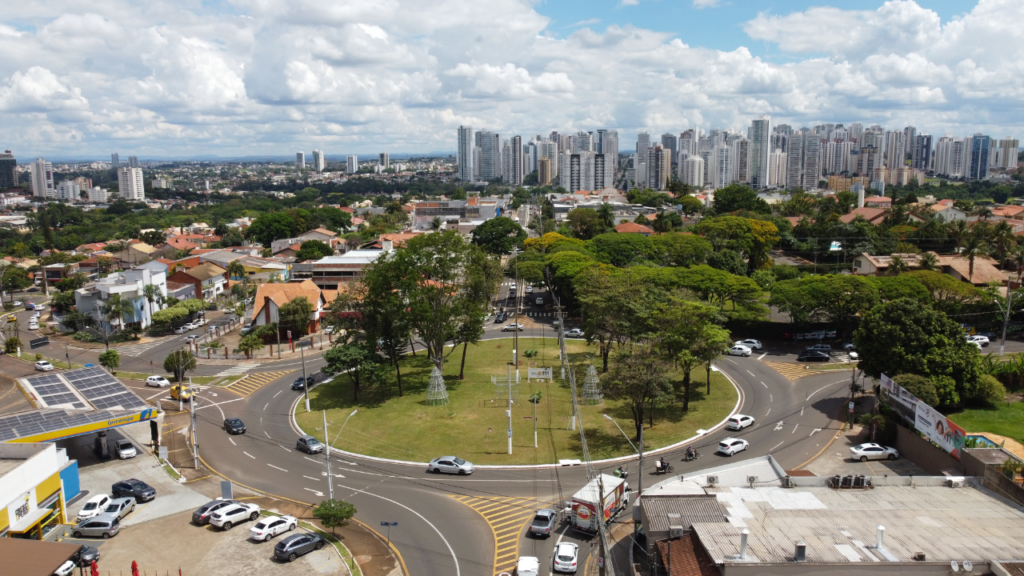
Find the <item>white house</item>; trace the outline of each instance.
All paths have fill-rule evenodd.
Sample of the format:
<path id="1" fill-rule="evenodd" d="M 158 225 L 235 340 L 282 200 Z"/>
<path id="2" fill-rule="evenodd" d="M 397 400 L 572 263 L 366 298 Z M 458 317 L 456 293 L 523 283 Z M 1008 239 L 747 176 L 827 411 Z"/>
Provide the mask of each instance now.
<path id="1" fill-rule="evenodd" d="M 114 329 L 120 328 L 122 323 L 115 320 L 109 324 L 102 312 L 102 306 L 115 294 L 120 296 L 122 300 L 130 302 L 132 306 L 132 312 L 123 316 L 123 325 L 138 323 L 142 329 L 149 327 L 152 322 L 151 314 L 164 308 L 159 301 L 167 296 L 167 277 L 166 272 L 145 268 L 137 268 L 112 274 L 76 291 L 75 296 L 76 308 L 79 312 L 93 316 L 101 328 Z M 148 284 L 158 287 L 160 298 L 151 303 L 145 298 L 145 288 Z"/>

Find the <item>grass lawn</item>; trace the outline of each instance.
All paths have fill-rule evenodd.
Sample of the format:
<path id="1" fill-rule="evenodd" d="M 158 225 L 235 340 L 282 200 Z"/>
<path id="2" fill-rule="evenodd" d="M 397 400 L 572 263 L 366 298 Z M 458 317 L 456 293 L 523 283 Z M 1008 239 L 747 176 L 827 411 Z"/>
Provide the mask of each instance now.
<path id="1" fill-rule="evenodd" d="M 1012 402 L 1008 405 L 1004 403 L 995 408 L 981 409 L 971 409 L 948 415 L 950 419 L 968 432 L 989 432 L 1017 440 L 1024 443 L 1024 402 Z"/>
<path id="2" fill-rule="evenodd" d="M 538 350 L 538 357 L 529 360 L 520 354 L 521 381 L 518 399 L 513 396 L 513 456 L 507 455 L 507 388 L 498 391 L 491 381 L 491 375 L 504 376 L 512 351 L 511 339 L 485 341 L 468 349 L 464 380 L 458 380 L 461 348 L 446 359 L 444 373 L 450 403 L 445 406 L 429 406 L 425 403 L 431 365 L 422 351 L 402 361 L 404 397 L 361 394 L 360 403 L 353 402 L 353 388 L 349 375 L 338 375 L 332 383 L 322 385 L 310 392 L 312 413 L 304 413 L 301 401 L 297 406 L 297 421 L 304 430 L 323 438 L 321 410 L 326 410 L 332 439 L 353 409 L 359 408 L 333 446 L 365 455 L 423 462 L 444 454 L 455 454 L 478 464 L 536 464 L 581 457 L 579 432 L 570 429 L 571 401 L 568 384 L 560 380 L 557 339 L 520 339 L 520 351 Z M 694 382 L 688 414 L 682 411 L 681 374 L 670 374 L 676 392 L 669 402 L 655 409 L 654 427 L 644 427 L 646 449 L 666 446 L 694 435 L 696 430 L 716 425 L 734 408 L 738 393 L 723 375 L 712 372 L 711 394 L 707 397 L 703 368 L 691 374 Z M 603 405 L 581 407 L 591 459 L 628 455 L 632 450 L 624 437 L 602 414 L 612 416 L 632 438 L 633 432 L 632 418 L 625 402 L 606 400 Z M 577 386 L 582 390 L 586 368 L 592 360 L 600 368 L 597 348 L 578 341 L 567 343 L 571 362 L 577 363 Z M 527 366 L 554 367 L 555 382 L 526 382 Z M 537 407 L 538 448 L 533 445 L 533 405 L 527 399 L 537 390 L 543 395 Z"/>

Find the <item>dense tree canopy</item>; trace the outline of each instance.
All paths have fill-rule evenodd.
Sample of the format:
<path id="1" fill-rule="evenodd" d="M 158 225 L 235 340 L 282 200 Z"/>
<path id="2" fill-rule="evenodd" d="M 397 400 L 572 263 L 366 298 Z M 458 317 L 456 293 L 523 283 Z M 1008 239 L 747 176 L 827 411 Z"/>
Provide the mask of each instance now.
<path id="1" fill-rule="evenodd" d="M 517 223 L 508 217 L 497 217 L 488 220 L 475 228 L 472 232 L 472 242 L 479 246 L 487 253 L 500 255 L 509 254 L 516 248 L 521 248 L 527 237 L 527 232 Z"/>

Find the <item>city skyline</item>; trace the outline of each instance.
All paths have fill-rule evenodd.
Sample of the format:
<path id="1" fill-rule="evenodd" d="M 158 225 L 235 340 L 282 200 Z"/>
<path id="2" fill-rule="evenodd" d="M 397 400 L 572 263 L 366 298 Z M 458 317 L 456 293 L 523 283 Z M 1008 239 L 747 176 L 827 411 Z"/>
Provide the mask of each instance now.
<path id="1" fill-rule="evenodd" d="M 455 152 L 449 133 L 460 125 L 482 126 L 501 134 L 528 134 L 614 128 L 626 143 L 643 130 L 653 134 L 690 127 L 742 129 L 753 119 L 767 113 L 777 122 L 806 127 L 825 122 L 920 126 L 933 135 L 987 133 L 997 137 L 1024 129 L 1024 78 L 1013 72 L 1024 53 L 1014 22 L 1024 19 L 1024 4 L 1007 0 L 983 0 L 959 8 L 948 2 L 878 1 L 815 7 L 802 0 L 734 4 L 704 0 L 674 4 L 641 0 L 597 3 L 594 17 L 568 22 L 564 5 L 505 0 L 486 6 L 447 4 L 434 10 L 414 10 L 397 0 L 375 11 L 354 3 L 337 6 L 293 5 L 280 0 L 251 4 L 103 3 L 91 1 L 65 5 L 13 5 L 0 19 L 0 118 L 9 129 L 3 146 L 20 157 L 100 157 L 120 149 L 142 158 L 283 156 L 297 149 L 324 150 L 326 155 Z M 681 24 L 659 24 L 653 19 L 680 11 L 733 31 L 711 41 L 706 30 Z M 110 44 L 103 37 L 126 39 Z"/>

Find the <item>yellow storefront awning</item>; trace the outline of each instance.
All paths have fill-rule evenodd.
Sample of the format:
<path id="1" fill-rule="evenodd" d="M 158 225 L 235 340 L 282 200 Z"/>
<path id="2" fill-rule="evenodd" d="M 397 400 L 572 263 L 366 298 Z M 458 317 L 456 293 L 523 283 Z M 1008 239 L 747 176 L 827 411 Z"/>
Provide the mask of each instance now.
<path id="1" fill-rule="evenodd" d="M 53 510 L 44 507 L 35 509 L 22 518 L 14 525 L 9 530 L 10 533 L 23 533 L 27 532 L 33 528 L 44 518 L 49 515 Z"/>

